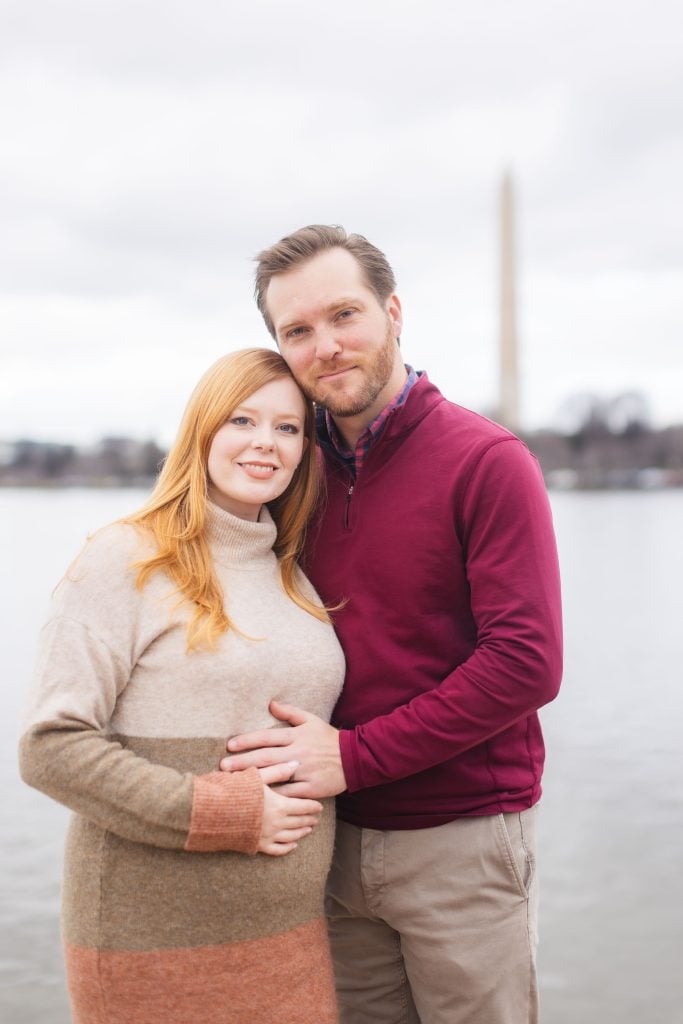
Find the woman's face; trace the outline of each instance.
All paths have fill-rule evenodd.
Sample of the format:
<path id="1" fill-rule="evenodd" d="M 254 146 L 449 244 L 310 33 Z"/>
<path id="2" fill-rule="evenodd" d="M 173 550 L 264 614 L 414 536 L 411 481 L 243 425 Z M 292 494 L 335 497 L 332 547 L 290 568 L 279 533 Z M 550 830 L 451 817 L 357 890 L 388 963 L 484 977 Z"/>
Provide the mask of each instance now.
<path id="1" fill-rule="evenodd" d="M 211 444 L 207 463 L 209 497 L 219 507 L 240 518 L 256 521 L 262 504 L 272 501 L 286 490 L 300 461 L 307 441 L 304 435 L 305 403 L 299 388 L 290 377 L 281 377 L 270 382 L 255 392 L 236 408 L 216 433 Z"/>

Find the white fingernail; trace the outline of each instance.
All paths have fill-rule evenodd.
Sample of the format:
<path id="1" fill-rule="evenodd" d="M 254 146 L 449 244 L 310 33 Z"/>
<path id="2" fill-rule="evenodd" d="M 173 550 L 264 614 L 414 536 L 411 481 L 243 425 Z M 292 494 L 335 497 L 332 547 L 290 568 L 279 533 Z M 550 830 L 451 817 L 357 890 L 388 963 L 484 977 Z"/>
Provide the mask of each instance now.
<path id="1" fill-rule="evenodd" d="M 288 766 L 294 770 L 300 766 L 300 762 L 296 761 L 290 761 L 289 763 L 288 761 Z"/>

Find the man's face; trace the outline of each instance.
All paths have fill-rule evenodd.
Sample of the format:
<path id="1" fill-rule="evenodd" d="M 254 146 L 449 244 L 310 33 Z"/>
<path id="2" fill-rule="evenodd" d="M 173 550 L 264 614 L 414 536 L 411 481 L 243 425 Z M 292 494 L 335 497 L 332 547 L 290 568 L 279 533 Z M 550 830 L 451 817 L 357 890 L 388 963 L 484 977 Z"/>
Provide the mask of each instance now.
<path id="1" fill-rule="evenodd" d="M 302 265 L 272 278 L 267 290 L 266 301 L 280 350 L 302 388 L 314 401 L 326 407 L 336 417 L 362 417 L 368 423 L 374 418 L 400 389 L 405 373 L 397 343 L 402 323 L 399 299 L 393 294 L 383 305 L 364 281 L 362 269 L 353 255 L 340 247 L 321 253 Z"/>

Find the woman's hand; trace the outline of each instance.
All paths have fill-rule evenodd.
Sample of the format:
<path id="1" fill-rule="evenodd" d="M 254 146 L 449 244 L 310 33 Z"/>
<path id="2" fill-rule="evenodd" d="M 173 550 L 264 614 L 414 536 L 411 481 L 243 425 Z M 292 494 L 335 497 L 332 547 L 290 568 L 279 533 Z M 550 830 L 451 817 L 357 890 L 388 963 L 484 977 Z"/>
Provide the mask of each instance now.
<path id="1" fill-rule="evenodd" d="M 285 855 L 296 848 L 298 840 L 309 834 L 318 822 L 323 808 L 319 801 L 285 796 L 270 788 L 270 786 L 290 780 L 298 766 L 298 762 L 288 762 L 262 769 L 260 774 L 264 784 L 264 809 L 260 840 L 258 846 L 258 852 L 276 856 Z"/>

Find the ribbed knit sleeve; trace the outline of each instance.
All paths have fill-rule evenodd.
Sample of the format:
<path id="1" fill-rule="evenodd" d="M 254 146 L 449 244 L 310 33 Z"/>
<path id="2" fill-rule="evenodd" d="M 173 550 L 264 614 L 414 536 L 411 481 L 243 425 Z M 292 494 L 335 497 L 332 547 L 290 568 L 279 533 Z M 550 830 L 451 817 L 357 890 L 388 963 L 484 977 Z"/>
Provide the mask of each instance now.
<path id="1" fill-rule="evenodd" d="M 264 800 L 264 788 L 257 770 L 252 768 L 240 773 L 232 774 L 218 771 L 194 779 L 192 816 L 185 849 L 189 851 L 212 852 L 229 849 L 250 854 L 256 854 L 260 833 L 260 821 L 262 816 Z M 260 813 L 255 817 L 254 812 L 256 808 Z"/>
<path id="2" fill-rule="evenodd" d="M 20 768 L 23 780 L 104 828 L 130 840 L 167 848 L 207 850 L 230 849 L 254 853 L 260 832 L 263 800 L 261 784 L 256 772 L 234 776 L 233 784 L 214 791 L 214 799 L 207 804 L 202 785 L 194 776 L 142 758 L 109 737 L 106 728 L 118 693 L 126 689 L 125 666 L 102 641 L 92 636 L 81 623 L 61 617 L 51 620 L 42 632 L 31 718 L 20 742 Z M 212 832 L 212 843 L 199 843 L 190 835 L 193 817 L 204 835 Z"/>

